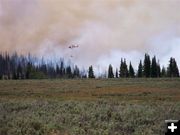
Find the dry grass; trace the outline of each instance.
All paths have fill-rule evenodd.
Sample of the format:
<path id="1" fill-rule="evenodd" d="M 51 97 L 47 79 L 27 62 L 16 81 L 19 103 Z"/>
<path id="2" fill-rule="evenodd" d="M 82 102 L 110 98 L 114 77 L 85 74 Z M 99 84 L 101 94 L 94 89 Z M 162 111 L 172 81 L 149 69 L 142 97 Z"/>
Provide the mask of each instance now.
<path id="1" fill-rule="evenodd" d="M 132 100 L 157 100 L 161 99 L 168 100 L 175 100 L 180 101 L 180 79 L 136 79 L 122 80 L 112 79 L 110 80 L 41 80 L 19 81 L 0 81 L 0 95 L 1 99 L 10 98 L 27 98 L 31 99 L 38 98 L 49 98 L 67 100 L 65 99 L 88 100 L 92 100 L 102 98 L 115 98 L 121 100 L 121 99 Z"/>
<path id="2" fill-rule="evenodd" d="M 45 135 L 146 135 L 155 135 L 164 134 L 164 119 L 180 119 L 180 79 L 170 79 L 120 79 L 98 80 L 33 80 L 11 81 L 0 81 L 0 135 Z"/>

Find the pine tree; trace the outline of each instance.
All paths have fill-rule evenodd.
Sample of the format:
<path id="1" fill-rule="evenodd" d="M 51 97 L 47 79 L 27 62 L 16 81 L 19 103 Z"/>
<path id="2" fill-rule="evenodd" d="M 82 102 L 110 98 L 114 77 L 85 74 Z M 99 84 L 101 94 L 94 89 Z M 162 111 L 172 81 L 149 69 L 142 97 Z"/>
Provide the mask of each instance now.
<path id="1" fill-rule="evenodd" d="M 134 68 L 133 67 L 130 61 L 129 70 L 129 77 L 134 78 L 135 76 Z"/>
<path id="2" fill-rule="evenodd" d="M 108 78 L 114 78 L 113 68 L 111 64 L 110 63 L 108 70 Z"/>
<path id="3" fill-rule="evenodd" d="M 157 69 L 157 65 L 156 58 L 155 55 L 152 59 L 151 72 L 151 77 L 156 78 L 158 77 Z"/>
<path id="4" fill-rule="evenodd" d="M 22 79 L 22 68 L 20 63 L 19 62 L 17 69 L 17 79 Z"/>
<path id="5" fill-rule="evenodd" d="M 67 78 L 72 78 L 73 77 L 72 74 L 71 66 L 67 66 L 66 69 L 66 74 Z"/>
<path id="6" fill-rule="evenodd" d="M 129 73 L 127 64 L 126 63 L 126 59 L 124 59 L 124 71 L 125 77 L 129 77 Z"/>
<path id="7" fill-rule="evenodd" d="M 143 69 L 143 73 L 144 77 L 148 78 L 149 77 L 151 76 L 151 63 L 150 56 L 147 54 L 145 54 L 144 64 Z"/>
<path id="8" fill-rule="evenodd" d="M 116 78 L 118 78 L 118 69 L 116 67 Z"/>
<path id="9" fill-rule="evenodd" d="M 32 71 L 32 63 L 28 62 L 27 64 L 26 73 L 26 79 L 30 79 L 30 75 Z"/>
<path id="10" fill-rule="evenodd" d="M 122 77 L 124 76 L 124 70 L 123 65 L 124 67 L 123 59 L 121 58 L 120 68 L 119 72 L 119 76 Z"/>
<path id="11" fill-rule="evenodd" d="M 90 78 L 95 78 L 95 77 L 92 65 L 89 67 L 88 76 Z"/>
<path id="12" fill-rule="evenodd" d="M 1 53 L 0 55 L 0 79 L 4 78 L 3 77 L 3 57 Z"/>
<path id="13" fill-rule="evenodd" d="M 178 66 L 175 59 L 174 60 L 174 67 L 175 77 L 180 77 Z"/>
<path id="14" fill-rule="evenodd" d="M 80 71 L 78 67 L 77 68 L 77 64 L 74 69 L 73 76 L 73 78 L 80 78 Z"/>
<path id="15" fill-rule="evenodd" d="M 120 72 L 119 76 L 123 78 L 125 78 L 129 76 L 128 70 L 126 62 L 126 59 L 124 59 L 124 62 L 121 58 L 120 71 L 118 72 Z"/>
<path id="16" fill-rule="evenodd" d="M 157 66 L 157 77 L 162 77 L 161 71 L 161 67 L 158 61 Z"/>
<path id="17" fill-rule="evenodd" d="M 59 70 L 60 74 L 60 78 L 63 78 L 65 75 L 65 69 L 63 60 L 62 59 L 60 66 L 60 72 Z"/>
<path id="18" fill-rule="evenodd" d="M 175 59 L 174 58 L 170 58 L 169 65 L 167 69 L 167 73 L 168 77 L 179 77 L 179 70 Z"/>
<path id="19" fill-rule="evenodd" d="M 167 75 L 167 73 L 165 67 L 163 67 L 161 72 L 161 76 L 164 77 L 168 76 Z"/>
<path id="20" fill-rule="evenodd" d="M 140 59 L 140 63 L 139 63 L 137 76 L 140 78 L 143 77 L 143 70 L 142 61 Z"/>
<path id="21" fill-rule="evenodd" d="M 56 64 L 56 74 L 58 77 L 60 73 L 60 69 L 58 64 Z"/>
<path id="22" fill-rule="evenodd" d="M 6 51 L 5 56 L 5 73 L 7 77 L 7 79 L 10 79 L 10 73 L 11 75 L 10 70 L 10 57 L 8 53 Z"/>
<path id="23" fill-rule="evenodd" d="M 81 73 L 81 78 L 87 78 L 87 72 L 84 68 L 82 69 L 80 75 Z"/>
<path id="24" fill-rule="evenodd" d="M 46 77 L 47 75 L 47 65 L 43 63 L 42 66 L 41 64 L 39 69 Z M 60 67 L 56 67 L 56 72 L 58 72 L 58 68 Z"/>

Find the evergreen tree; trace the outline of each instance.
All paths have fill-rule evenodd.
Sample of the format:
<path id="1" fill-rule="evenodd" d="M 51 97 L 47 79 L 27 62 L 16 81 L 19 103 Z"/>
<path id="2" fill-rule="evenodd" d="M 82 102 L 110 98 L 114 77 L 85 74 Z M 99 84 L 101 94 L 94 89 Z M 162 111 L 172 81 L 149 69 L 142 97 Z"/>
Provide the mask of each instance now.
<path id="1" fill-rule="evenodd" d="M 83 68 L 81 71 L 81 78 L 87 78 L 87 71 Z"/>
<path id="2" fill-rule="evenodd" d="M 95 78 L 94 71 L 93 72 L 93 67 L 91 66 L 89 67 L 88 76 L 90 78 Z"/>
<path id="3" fill-rule="evenodd" d="M 157 67 L 158 69 L 157 65 L 156 58 L 155 55 L 152 59 L 151 72 L 151 77 L 156 78 L 158 77 L 158 74 L 157 71 L 158 73 L 157 69 L 158 71 Z"/>
<path id="4" fill-rule="evenodd" d="M 164 77 L 168 76 L 167 75 L 167 73 L 165 67 L 163 67 L 161 72 L 161 76 Z"/>
<path id="5" fill-rule="evenodd" d="M 161 72 L 161 67 L 158 61 L 157 66 L 157 77 L 162 77 Z"/>
<path id="6" fill-rule="evenodd" d="M 78 67 L 77 68 L 77 64 L 74 69 L 73 76 L 73 78 L 80 78 L 80 71 Z"/>
<path id="7" fill-rule="evenodd" d="M 118 78 L 118 69 L 116 67 L 116 78 Z"/>
<path id="8" fill-rule="evenodd" d="M 121 59 L 120 68 L 119 72 L 119 76 L 122 77 L 124 76 L 124 71 L 123 67 L 124 65 L 122 57 Z"/>
<path id="9" fill-rule="evenodd" d="M 108 70 L 108 78 L 114 78 L 113 68 L 111 64 L 110 63 Z"/>
<path id="10" fill-rule="evenodd" d="M 169 65 L 167 69 L 168 78 L 169 77 L 179 77 L 179 70 L 175 59 L 174 58 L 170 58 Z"/>
<path id="11" fill-rule="evenodd" d="M 76 65 L 72 70 L 71 65 L 65 65 L 63 59 L 60 60 L 60 65 L 59 63 L 51 62 L 45 63 L 42 58 L 42 60 L 31 56 L 30 54 L 27 56 L 22 56 L 24 55 L 19 56 L 15 53 L 16 54 L 11 55 L 6 52 L 7 53 L 0 53 L 0 79 L 37 79 L 52 78 L 63 77 L 72 78 L 87 77 L 87 72 L 85 69 L 83 73 Z M 156 61 L 155 55 L 152 59 L 152 64 L 151 62 L 149 54 L 145 54 L 144 62 L 143 65 L 141 60 L 138 67 L 137 76 L 140 77 L 179 77 L 179 70 L 175 59 L 173 58 L 170 59 L 167 69 L 166 70 L 164 66 L 161 70 L 160 63 Z M 127 68 L 126 59 L 121 59 L 120 69 L 119 71 L 119 76 L 117 68 L 116 71 L 115 78 L 122 77 L 134 77 L 134 71 L 133 67 L 131 63 L 129 64 L 129 68 Z M 109 65 L 108 73 L 101 74 L 100 76 L 103 78 L 107 77 L 112 78 L 114 77 L 113 69 L 112 65 Z M 89 78 L 95 78 L 93 68 L 94 67 L 90 66 L 88 74 Z"/>
<path id="12" fill-rule="evenodd" d="M 1 53 L 0 55 L 0 79 L 4 78 L 3 77 L 3 57 Z"/>
<path id="13" fill-rule="evenodd" d="M 133 67 L 130 61 L 129 70 L 129 77 L 134 78 L 135 76 L 134 68 Z"/>
<path id="14" fill-rule="evenodd" d="M 125 77 L 129 77 L 129 73 L 127 64 L 126 63 L 126 59 L 124 59 L 124 73 L 125 71 L 124 75 L 125 73 Z"/>
<path id="15" fill-rule="evenodd" d="M 22 56 L 24 55 L 18 56 L 16 53 L 12 55 L 10 55 L 6 52 L 7 53 L 0 53 L 0 79 L 38 79 L 43 78 L 41 79 L 48 78 L 52 78 L 61 77 L 65 75 L 66 73 L 66 68 L 68 72 L 68 74 L 67 76 L 73 77 L 72 72 L 72 70 L 64 66 L 63 60 L 61 60 L 61 66 L 58 65 L 58 63 L 50 62 L 47 64 L 45 64 L 42 58 L 40 62 L 40 59 L 33 57 L 29 54 L 28 56 Z M 77 66 L 76 66 L 74 70 L 73 69 L 75 76 L 79 76 L 80 72 Z M 71 70 L 71 74 L 70 72 Z"/>
<path id="16" fill-rule="evenodd" d="M 60 69 L 58 64 L 56 64 L 56 77 L 60 77 Z"/>
<path id="17" fill-rule="evenodd" d="M 56 78 L 56 69 L 53 65 L 51 61 L 49 65 L 48 63 L 47 70 L 48 74 L 47 72 L 49 78 Z"/>
<path id="18" fill-rule="evenodd" d="M 67 78 L 72 78 L 73 77 L 72 73 L 71 66 L 67 66 L 66 69 L 66 74 Z"/>
<path id="19" fill-rule="evenodd" d="M 8 53 L 6 51 L 5 56 L 5 73 L 7 77 L 7 79 L 11 79 L 10 76 L 11 72 L 10 74 L 10 57 Z"/>
<path id="20" fill-rule="evenodd" d="M 19 62 L 17 69 L 17 79 L 22 79 L 22 68 L 20 63 Z"/>
<path id="21" fill-rule="evenodd" d="M 143 69 L 143 73 L 144 77 L 148 78 L 149 77 L 151 76 L 151 63 L 150 56 L 147 54 L 145 54 L 144 64 Z"/>
<path id="22" fill-rule="evenodd" d="M 32 63 L 28 62 L 27 64 L 26 73 L 26 79 L 30 79 L 30 74 L 32 71 Z"/>
<path id="23" fill-rule="evenodd" d="M 18 78 L 18 77 L 15 70 L 14 70 L 12 74 L 12 78 L 13 80 L 17 80 Z"/>
<path id="24" fill-rule="evenodd" d="M 124 59 L 124 62 L 121 58 L 120 71 L 118 72 L 120 72 L 119 76 L 123 78 L 124 78 L 128 77 L 129 73 L 128 72 L 127 64 L 126 63 L 126 59 Z"/>
<path id="25" fill-rule="evenodd" d="M 62 59 L 60 66 L 60 77 L 63 78 L 65 74 L 65 69 L 63 60 Z"/>
<path id="26" fill-rule="evenodd" d="M 143 77 L 143 70 L 142 61 L 140 59 L 140 63 L 139 63 L 137 76 L 140 78 Z"/>
<path id="27" fill-rule="evenodd" d="M 43 73 L 45 73 L 43 74 L 47 76 L 47 65 L 43 63 L 42 66 L 41 64 L 39 70 Z M 57 68 L 59 67 L 55 67 Z M 59 69 L 55 69 L 57 70 Z"/>

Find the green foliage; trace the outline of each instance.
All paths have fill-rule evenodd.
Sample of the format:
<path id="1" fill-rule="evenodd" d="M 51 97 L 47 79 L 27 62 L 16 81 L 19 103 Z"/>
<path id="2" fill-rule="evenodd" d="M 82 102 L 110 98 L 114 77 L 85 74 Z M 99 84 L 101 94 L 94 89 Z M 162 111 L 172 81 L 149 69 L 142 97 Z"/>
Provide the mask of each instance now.
<path id="1" fill-rule="evenodd" d="M 73 74 L 73 78 L 80 78 L 80 71 L 78 67 L 76 66 L 75 66 Z"/>
<path id="2" fill-rule="evenodd" d="M 45 74 L 43 72 L 39 71 L 36 71 L 34 70 L 30 72 L 29 79 L 46 79 L 47 78 Z"/>
<path id="3" fill-rule="evenodd" d="M 90 78 L 95 78 L 95 77 L 92 65 L 89 67 L 88 76 Z"/>
<path id="4" fill-rule="evenodd" d="M 179 78 L 170 78 L 160 79 L 144 78 L 142 79 L 108 79 L 96 80 L 92 79 L 66 80 L 31 80 L 17 81 L 13 80 L 7 81 L 0 81 L 0 135 L 77 135 L 106 135 L 104 134 L 113 135 L 141 135 L 145 134 L 150 135 L 158 135 L 164 134 L 164 119 L 180 119 L 180 108 L 179 91 L 180 87 Z"/>
<path id="5" fill-rule="evenodd" d="M 151 77 L 158 77 L 158 68 L 156 60 L 156 59 L 155 55 L 152 59 L 151 72 Z"/>
<path id="6" fill-rule="evenodd" d="M 32 63 L 28 62 L 26 69 L 26 79 L 30 79 L 30 74 L 33 69 Z"/>
<path id="7" fill-rule="evenodd" d="M 113 68 L 111 64 L 110 63 L 108 70 L 108 78 L 114 78 Z"/>
<path id="8" fill-rule="evenodd" d="M 158 62 L 157 64 L 157 77 L 162 77 L 161 68 L 160 64 Z"/>
<path id="9" fill-rule="evenodd" d="M 55 133 L 59 133 L 70 135 L 94 135 L 98 134 L 109 135 L 135 134 L 133 135 L 147 134 L 149 133 L 155 135 L 164 134 L 164 120 L 170 117 L 175 119 L 179 118 L 180 102 L 173 103 L 169 102 L 164 102 L 160 104 L 153 102 L 145 102 L 141 103 L 131 102 L 121 102 L 113 100 L 84 101 L 55 101 L 33 100 L 30 101 L 14 101 L 16 102 L 9 101 L 0 103 L 0 117 L 0 134 L 3 135 L 43 135 L 54 135 Z M 169 106 L 174 106 L 169 111 Z M 166 111 L 166 113 L 163 112 Z"/>
<path id="10" fill-rule="evenodd" d="M 14 79 L 12 80 L 31 79 L 42 79 L 46 78 L 53 79 L 62 78 L 60 79 L 67 78 L 65 79 L 70 78 L 69 79 L 73 78 L 95 78 L 93 67 L 90 67 L 88 73 L 88 77 L 87 76 L 87 69 L 79 69 L 77 65 L 76 66 L 68 65 L 65 64 L 64 59 L 61 58 L 59 62 L 53 61 L 44 61 L 44 59 L 37 58 L 30 55 L 26 56 L 14 54 L 10 54 L 6 53 L 0 53 L 0 80 L 5 79 L 3 80 L 7 80 Z M 143 77 L 149 78 L 151 77 L 155 78 L 162 77 L 179 77 L 179 70 L 176 62 L 174 58 L 171 58 L 167 69 L 165 74 L 164 69 L 162 74 L 160 63 L 156 61 L 156 57 L 154 56 L 151 61 L 149 54 L 145 54 L 144 62 L 140 61 L 136 75 L 136 76 L 140 78 Z M 126 63 L 126 59 L 121 59 L 120 67 L 117 72 L 117 69 L 115 75 L 113 72 L 112 67 L 109 67 L 108 71 L 104 71 L 100 74 L 99 74 L 98 78 L 107 78 L 107 74 L 108 74 L 108 78 L 120 78 L 118 77 L 125 78 L 129 77 L 134 78 L 135 76 L 134 70 L 131 64 L 129 67 Z"/>
<path id="11" fill-rule="evenodd" d="M 133 67 L 130 61 L 129 70 L 129 77 L 134 78 L 135 76 L 134 68 Z"/>
<path id="12" fill-rule="evenodd" d="M 140 78 L 143 77 L 143 68 L 142 61 L 140 59 L 140 63 L 139 63 L 137 76 Z"/>
<path id="13" fill-rule="evenodd" d="M 120 71 L 118 72 L 120 72 L 119 76 L 123 78 L 125 78 L 129 76 L 128 70 L 126 62 L 126 59 L 124 59 L 124 62 L 121 58 Z"/>
<path id="14" fill-rule="evenodd" d="M 165 68 L 166 67 L 163 67 L 161 73 L 161 77 L 167 77 L 167 72 Z"/>
<path id="15" fill-rule="evenodd" d="M 145 54 L 144 62 L 143 69 L 143 76 L 147 78 L 151 76 L 151 63 L 150 56 L 147 54 Z"/>
<path id="16" fill-rule="evenodd" d="M 116 67 L 116 78 L 120 77 L 118 75 L 118 69 Z"/>
<path id="17" fill-rule="evenodd" d="M 169 65 L 167 69 L 167 73 L 168 77 L 179 77 L 179 70 L 175 59 L 174 58 L 170 58 Z"/>
<path id="18" fill-rule="evenodd" d="M 72 78 L 73 76 L 72 71 L 70 66 L 69 65 L 66 69 L 66 74 L 67 78 Z"/>

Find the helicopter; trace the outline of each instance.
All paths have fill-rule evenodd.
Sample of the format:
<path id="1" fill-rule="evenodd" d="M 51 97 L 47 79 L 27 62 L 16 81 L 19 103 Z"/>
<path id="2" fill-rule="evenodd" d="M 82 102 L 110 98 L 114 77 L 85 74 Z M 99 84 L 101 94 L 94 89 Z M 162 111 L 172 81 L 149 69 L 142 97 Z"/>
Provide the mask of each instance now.
<path id="1" fill-rule="evenodd" d="M 68 47 L 71 49 L 78 48 L 80 46 L 78 45 L 72 45 Z"/>
<path id="2" fill-rule="evenodd" d="M 73 44 L 68 47 L 68 48 L 72 50 L 80 47 L 78 46 L 80 45 L 75 45 Z M 69 57 L 73 58 L 75 56 L 72 55 Z"/>

